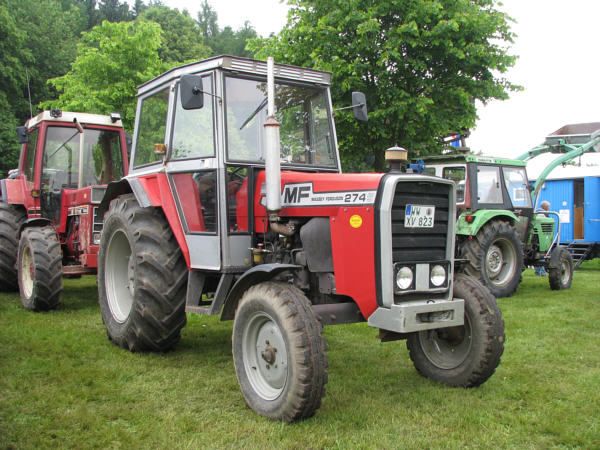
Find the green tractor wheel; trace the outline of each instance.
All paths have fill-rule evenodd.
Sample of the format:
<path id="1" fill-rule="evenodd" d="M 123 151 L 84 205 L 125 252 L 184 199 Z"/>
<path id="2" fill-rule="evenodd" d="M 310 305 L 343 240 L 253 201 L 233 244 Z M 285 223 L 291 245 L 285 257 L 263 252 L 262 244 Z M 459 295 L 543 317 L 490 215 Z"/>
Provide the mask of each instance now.
<path id="1" fill-rule="evenodd" d="M 523 248 L 516 229 L 507 222 L 494 220 L 485 224 L 473 238 L 464 240 L 459 244 L 461 257 L 470 261 L 463 268 L 464 272 L 478 279 L 497 297 L 509 297 L 515 292 L 520 282 L 523 263 Z"/>

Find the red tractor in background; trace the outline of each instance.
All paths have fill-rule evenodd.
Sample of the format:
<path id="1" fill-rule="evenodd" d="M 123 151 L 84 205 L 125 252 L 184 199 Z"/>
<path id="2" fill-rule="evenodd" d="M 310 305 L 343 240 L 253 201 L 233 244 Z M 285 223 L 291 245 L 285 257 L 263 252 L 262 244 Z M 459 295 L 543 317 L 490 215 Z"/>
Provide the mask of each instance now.
<path id="1" fill-rule="evenodd" d="M 331 73 L 234 57 L 222 56 L 176 68 L 140 86 L 129 175 L 118 182 L 109 184 L 99 208 L 105 219 L 98 258 L 99 304 L 110 341 L 132 351 L 166 351 L 178 343 L 187 313 L 220 315 L 222 320 L 234 320 L 232 341 L 235 370 L 246 403 L 260 415 L 288 422 L 312 416 L 320 406 L 326 388 L 328 360 L 322 326 L 365 321 L 377 329 L 382 342 L 406 339 L 411 359 L 421 375 L 455 386 L 471 387 L 483 383 L 494 373 L 503 350 L 504 324 L 494 296 L 474 278 L 454 273 L 456 197 L 454 182 L 436 177 L 401 173 L 399 160 L 406 160 L 406 151 L 389 148 L 385 155 L 394 165 L 388 174 L 341 174 L 329 87 Z M 353 108 L 358 119 L 367 120 L 364 94 L 353 94 Z"/>
<path id="2" fill-rule="evenodd" d="M 119 115 L 114 113 L 109 116 L 68 112 L 55 109 L 42 112 L 17 129 L 17 135 L 22 147 L 17 173 L 0 181 L 1 198 L 0 205 L 0 290 L 5 291 L 19 289 L 24 307 L 36 311 L 53 309 L 60 305 L 63 275 L 74 276 L 97 273 L 97 255 L 103 223 L 98 207 L 109 182 L 121 179 L 127 172 L 128 159 L 127 140 Z"/>

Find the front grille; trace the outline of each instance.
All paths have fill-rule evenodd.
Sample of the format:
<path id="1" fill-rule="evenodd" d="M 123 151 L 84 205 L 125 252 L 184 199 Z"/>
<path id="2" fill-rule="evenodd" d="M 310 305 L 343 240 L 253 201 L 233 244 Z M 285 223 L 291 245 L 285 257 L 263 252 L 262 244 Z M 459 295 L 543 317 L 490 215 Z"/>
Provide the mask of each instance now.
<path id="1" fill-rule="evenodd" d="M 101 232 L 103 227 L 103 217 L 100 215 L 98 207 L 94 207 L 93 210 L 93 232 Z"/>
<path id="2" fill-rule="evenodd" d="M 446 252 L 449 214 L 450 194 L 450 185 L 420 180 L 422 181 L 402 181 L 398 183 L 395 190 L 391 216 L 392 220 L 392 254 L 393 262 L 415 262 L 443 260 L 447 258 Z M 406 204 L 417 205 L 428 205 L 435 206 L 434 224 L 433 228 L 408 228 L 404 226 Z"/>
<path id="3" fill-rule="evenodd" d="M 543 223 L 545 224 L 541 224 L 541 229 L 543 233 L 552 233 L 554 228 L 553 224 L 547 223 Z"/>

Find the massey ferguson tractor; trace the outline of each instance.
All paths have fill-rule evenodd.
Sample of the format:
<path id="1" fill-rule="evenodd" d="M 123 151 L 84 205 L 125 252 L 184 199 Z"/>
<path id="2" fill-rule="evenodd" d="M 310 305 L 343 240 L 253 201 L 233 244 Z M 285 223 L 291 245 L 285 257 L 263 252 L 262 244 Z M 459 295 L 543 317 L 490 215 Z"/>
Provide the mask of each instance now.
<path id="1" fill-rule="evenodd" d="M 68 112 L 55 109 L 38 114 L 17 130 L 18 139 L 22 146 L 18 171 L 7 179 L 0 180 L 1 199 L 0 204 L 0 290 L 6 291 L 19 289 L 24 307 L 35 311 L 55 309 L 61 302 L 63 275 L 74 276 L 96 273 L 98 247 L 103 224 L 98 208 L 108 182 L 121 179 L 127 171 L 127 155 L 126 136 L 118 113 L 107 116 Z"/>
<path id="2" fill-rule="evenodd" d="M 503 352 L 504 324 L 494 296 L 476 280 L 465 275 L 454 275 L 455 190 L 453 181 L 429 176 L 402 174 L 397 160 L 388 174 L 341 174 L 327 72 L 234 57 L 222 56 L 176 68 L 140 86 L 129 175 L 118 182 L 109 184 L 99 209 L 104 216 L 98 263 L 99 303 L 109 339 L 129 351 L 165 351 L 177 344 L 188 313 L 215 315 L 233 322 L 232 344 L 235 370 L 245 402 L 260 415 L 287 422 L 314 416 L 326 391 L 328 360 L 322 326 L 365 321 L 378 330 L 381 341 L 406 339 L 411 359 L 421 375 L 454 386 L 479 386 L 493 374 Z M 353 94 L 356 118 L 367 119 L 363 94 Z M 387 159 L 407 158 L 404 150 L 389 150 Z"/>

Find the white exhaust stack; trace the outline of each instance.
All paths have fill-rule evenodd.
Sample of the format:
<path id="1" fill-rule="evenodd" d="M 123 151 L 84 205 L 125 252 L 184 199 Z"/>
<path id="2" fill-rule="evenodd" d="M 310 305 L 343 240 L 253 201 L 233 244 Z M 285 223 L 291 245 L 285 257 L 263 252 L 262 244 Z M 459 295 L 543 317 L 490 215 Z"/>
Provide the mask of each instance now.
<path id="1" fill-rule="evenodd" d="M 275 111 L 274 66 L 274 61 L 273 57 L 267 57 L 267 113 L 268 117 L 264 126 L 265 136 L 265 159 L 266 181 L 266 193 L 267 211 L 270 221 L 277 221 L 277 215 L 281 209 L 281 179 L 280 156 L 280 125 L 274 117 Z"/>
<path id="2" fill-rule="evenodd" d="M 279 213 L 282 207 L 281 202 L 281 178 L 280 155 L 280 125 L 275 118 L 275 104 L 274 61 L 273 57 L 267 57 L 267 113 L 268 117 L 264 126 L 265 136 L 265 157 L 267 214 L 271 230 L 285 236 L 292 236 L 295 232 L 295 224 L 292 222 L 280 223 Z"/>

